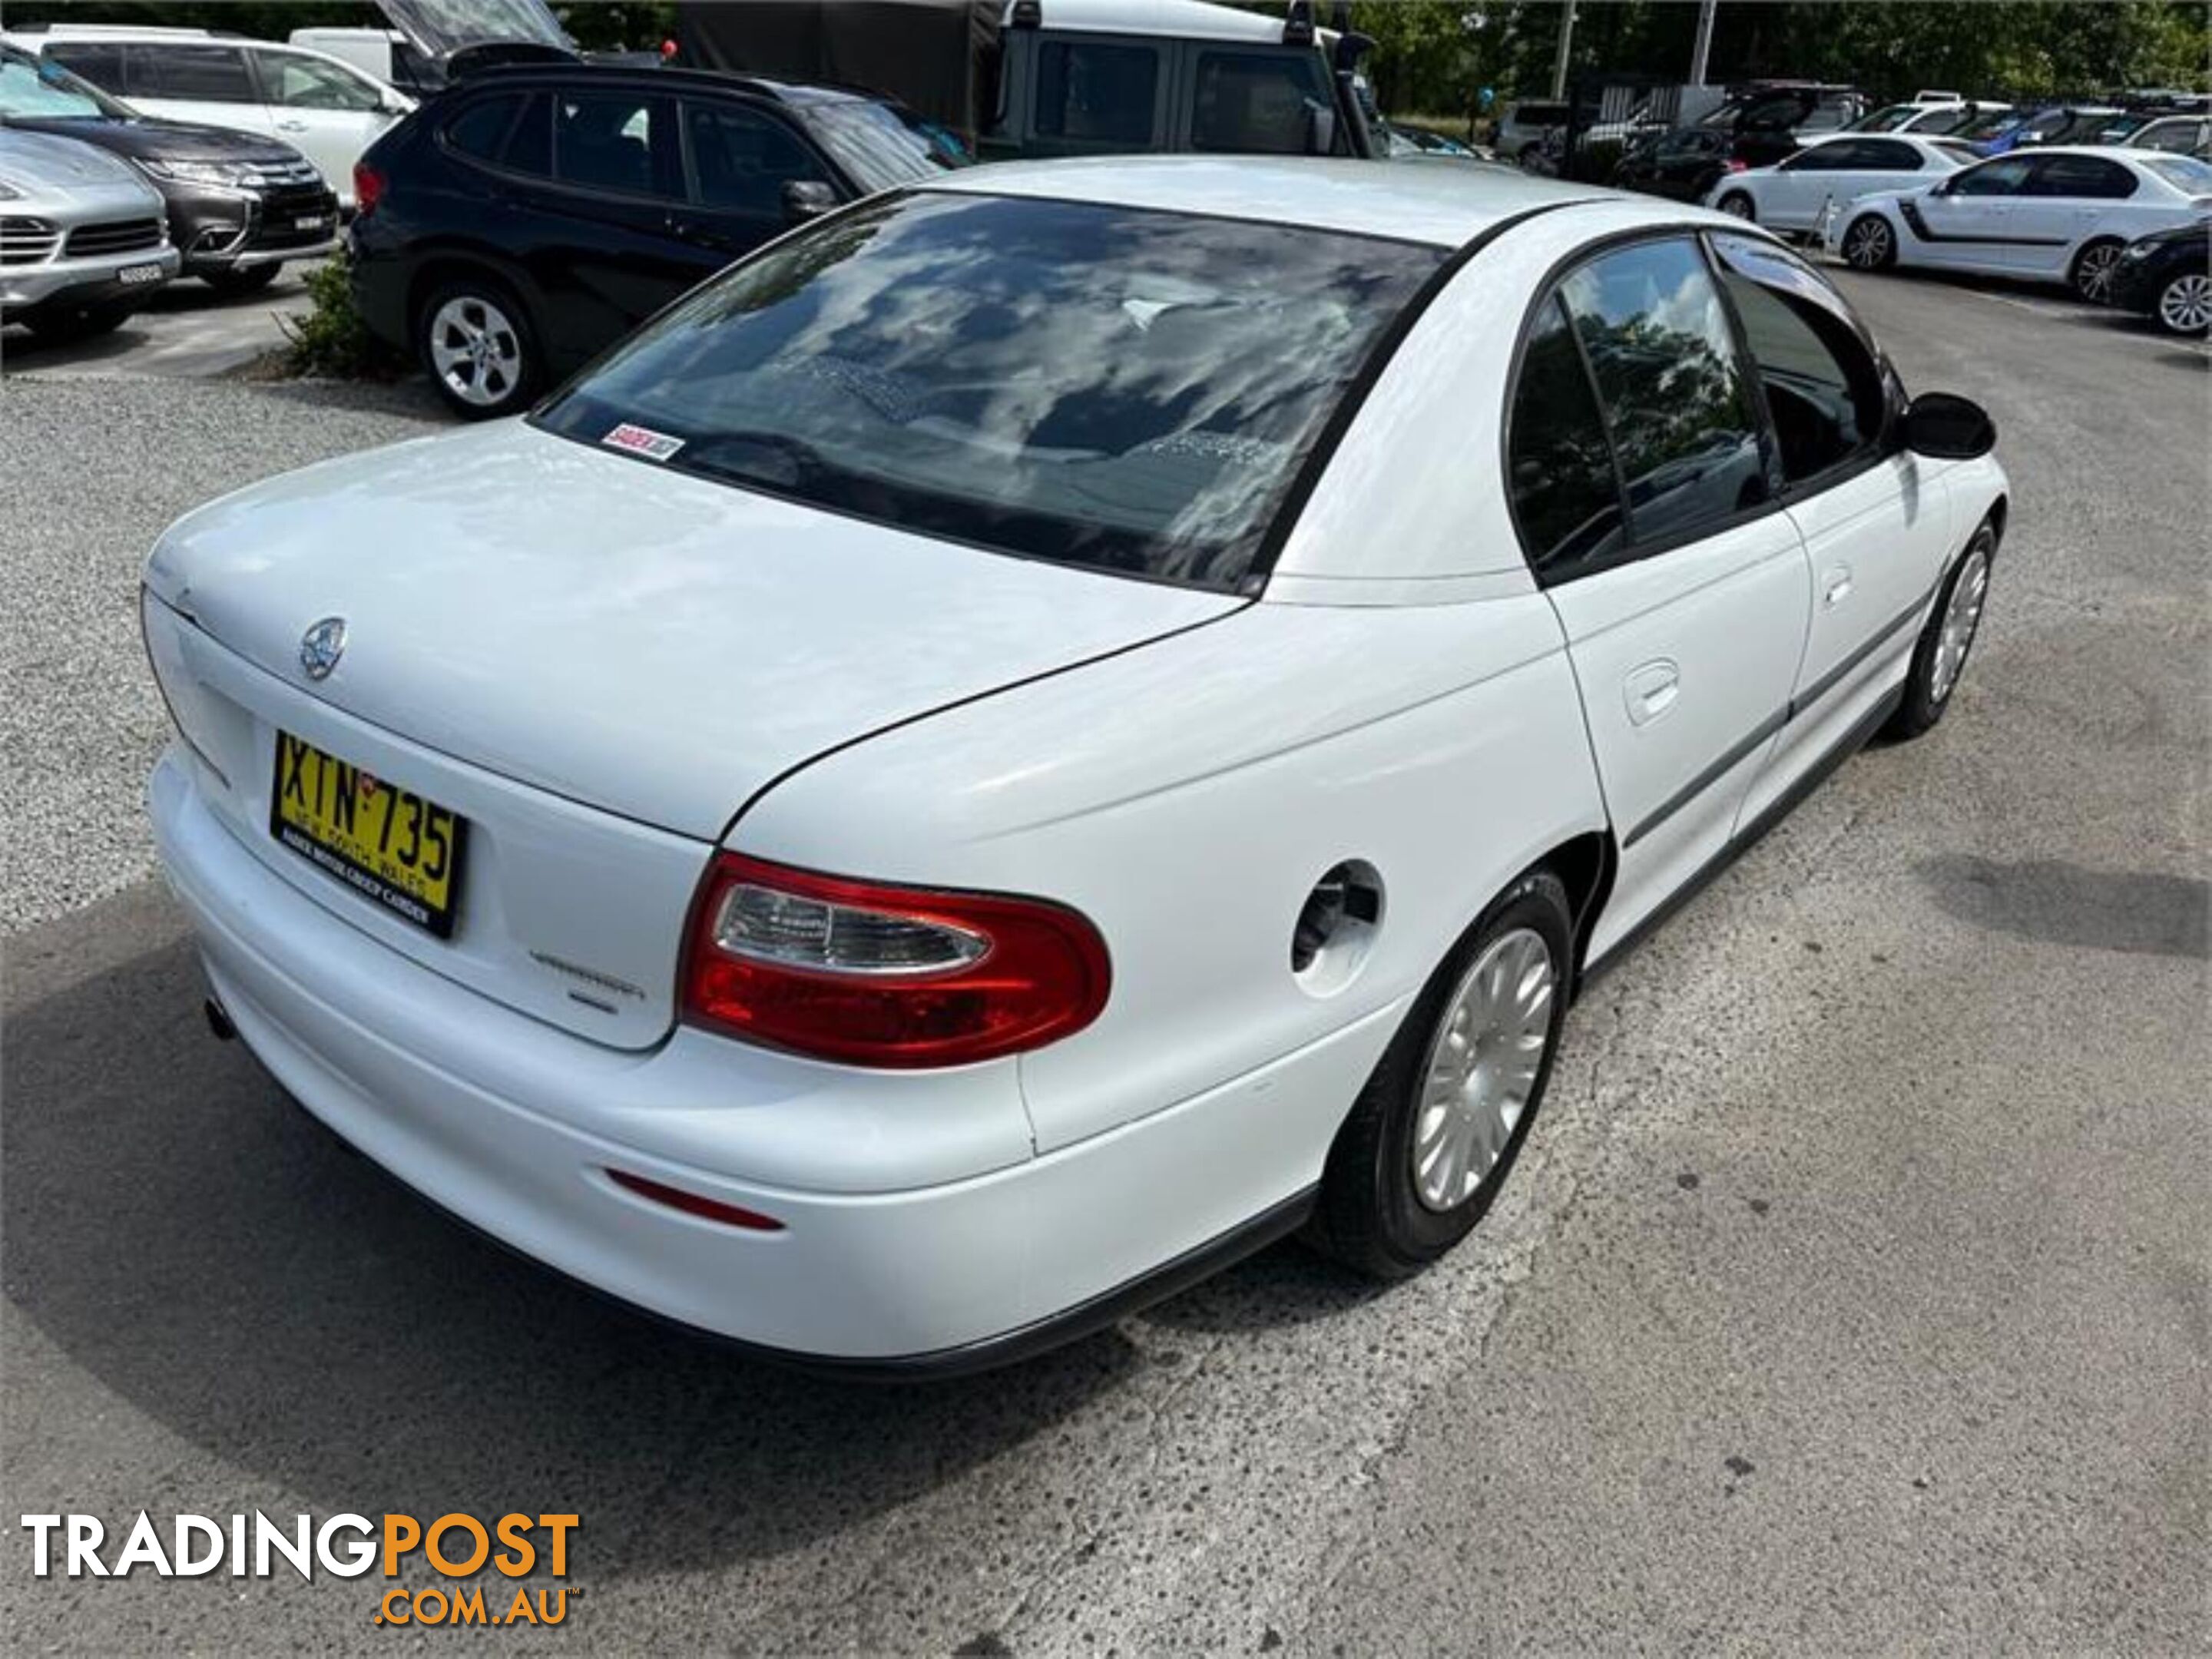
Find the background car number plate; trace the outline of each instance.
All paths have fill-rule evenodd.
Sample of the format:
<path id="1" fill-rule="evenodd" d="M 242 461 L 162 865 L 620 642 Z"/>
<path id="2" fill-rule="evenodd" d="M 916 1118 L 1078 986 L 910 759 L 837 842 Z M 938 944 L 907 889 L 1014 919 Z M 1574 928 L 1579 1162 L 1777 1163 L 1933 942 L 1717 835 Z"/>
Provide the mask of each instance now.
<path id="1" fill-rule="evenodd" d="M 439 938 L 450 937 L 467 822 L 451 811 L 280 730 L 276 734 L 270 831 L 279 842 L 383 906 Z"/>
<path id="2" fill-rule="evenodd" d="M 164 273 L 159 264 L 125 267 L 118 272 L 119 280 L 126 285 L 144 283 L 160 280 Z"/>
<path id="3" fill-rule="evenodd" d="M 301 230 L 319 230 L 327 228 L 331 222 L 328 215 L 300 216 L 295 220 L 295 228 Z"/>

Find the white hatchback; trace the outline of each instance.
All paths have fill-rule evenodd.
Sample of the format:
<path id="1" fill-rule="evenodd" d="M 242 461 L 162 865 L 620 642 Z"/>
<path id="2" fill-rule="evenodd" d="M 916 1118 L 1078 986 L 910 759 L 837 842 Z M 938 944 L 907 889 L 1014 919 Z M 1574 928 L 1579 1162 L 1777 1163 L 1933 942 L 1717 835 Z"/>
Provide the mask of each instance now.
<path id="1" fill-rule="evenodd" d="M 1942 180 L 1962 167 L 1962 154 L 1929 139 L 1895 135 L 1869 135 L 1854 131 L 1812 144 L 1774 165 L 1723 175 L 1705 198 L 1710 204 L 1731 215 L 1782 232 L 1810 233 L 1820 229 L 1835 214 L 1865 195 L 1917 186 Z"/>
<path id="2" fill-rule="evenodd" d="M 1482 169 L 1164 156 L 995 167 L 870 199 L 796 229 L 672 307 L 529 416 L 328 463 L 216 501 L 165 533 L 144 569 L 144 634 L 179 732 L 149 789 L 161 857 L 203 945 L 217 1030 L 237 1033 L 307 1110 L 446 1208 L 572 1276 L 683 1322 L 815 1363 L 893 1375 L 984 1365 L 1082 1332 L 1297 1227 L 1368 1273 L 1413 1273 L 1475 1224 L 1530 1132 L 1576 988 L 1878 728 L 1917 733 L 1942 716 L 1975 635 L 2008 507 L 1987 416 L 1961 399 L 1904 391 L 1837 291 L 1771 238 L 1713 213 Z"/>

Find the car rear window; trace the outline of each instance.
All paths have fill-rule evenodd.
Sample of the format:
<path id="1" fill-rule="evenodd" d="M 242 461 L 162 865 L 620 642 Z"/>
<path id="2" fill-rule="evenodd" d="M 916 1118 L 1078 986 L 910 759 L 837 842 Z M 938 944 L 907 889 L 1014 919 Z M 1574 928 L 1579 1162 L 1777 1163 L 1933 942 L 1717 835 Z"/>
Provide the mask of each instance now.
<path id="1" fill-rule="evenodd" d="M 2178 190 L 2198 197 L 2212 196 L 2212 165 L 2191 156 L 2142 157 L 2141 164 L 2148 171 Z"/>
<path id="2" fill-rule="evenodd" d="M 549 431 L 646 455 L 677 470 L 994 550 L 1227 591 L 1246 584 L 1303 461 L 1389 325 L 1446 257 L 1434 246 L 1101 204 L 926 191 L 876 199 L 740 263 L 629 340 L 534 417 Z"/>

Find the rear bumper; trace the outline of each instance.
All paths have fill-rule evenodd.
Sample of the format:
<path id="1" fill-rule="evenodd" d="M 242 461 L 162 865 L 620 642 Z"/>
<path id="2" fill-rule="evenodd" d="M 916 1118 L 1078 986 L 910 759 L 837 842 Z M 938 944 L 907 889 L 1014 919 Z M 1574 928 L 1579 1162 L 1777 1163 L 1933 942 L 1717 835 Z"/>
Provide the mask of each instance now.
<path id="1" fill-rule="evenodd" d="M 745 1178 L 747 1121 L 772 1107 L 732 1088 L 702 1093 L 697 1046 L 721 1041 L 682 1030 L 658 1052 L 616 1056 L 443 980 L 354 929 L 272 875 L 200 801 L 186 762 L 173 749 L 158 765 L 149 790 L 157 841 L 169 879 L 197 931 L 210 983 L 239 1034 L 281 1085 L 333 1130 L 436 1204 L 501 1242 L 599 1291 L 671 1320 L 790 1359 L 863 1374 L 907 1376 L 978 1370 L 1080 1334 L 1296 1226 L 1319 1168 L 1293 1171 L 1283 1191 L 1255 1197 L 1240 1176 L 1287 1090 L 1322 1089 L 1349 1105 L 1371 1055 L 1370 1018 L 1217 1091 L 1077 1146 L 957 1181 L 888 1192 L 823 1191 Z M 776 1218 L 784 1231 L 751 1233 L 668 1209 L 616 1186 L 610 1167 Z M 580 1073 L 598 1115 L 592 1127 L 547 1114 L 509 1086 L 514 1079 Z M 644 1150 L 675 1119 L 694 1143 L 723 1146 L 711 1164 Z M 790 1164 L 787 1125 L 775 1154 Z"/>

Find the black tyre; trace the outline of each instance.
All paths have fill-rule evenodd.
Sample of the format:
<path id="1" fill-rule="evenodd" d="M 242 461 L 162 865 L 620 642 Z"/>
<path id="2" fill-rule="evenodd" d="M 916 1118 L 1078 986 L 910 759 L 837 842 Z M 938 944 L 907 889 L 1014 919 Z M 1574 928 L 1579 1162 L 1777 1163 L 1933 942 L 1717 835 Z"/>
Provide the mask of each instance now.
<path id="1" fill-rule="evenodd" d="M 2117 239 L 2104 239 L 2089 243 L 2077 253 L 2069 274 L 2069 282 L 2078 298 L 2093 304 L 2104 305 L 2112 302 L 2114 274 L 2125 245 Z"/>
<path id="2" fill-rule="evenodd" d="M 1870 271 L 1888 270 L 1895 264 L 1897 255 L 1895 234 L 1887 222 L 1878 214 L 1868 213 L 1860 216 L 1849 222 L 1839 246 L 1844 260 L 1855 270 Z"/>
<path id="3" fill-rule="evenodd" d="M 58 343 L 85 339 L 113 331 L 137 309 L 135 305 L 82 307 L 43 312 L 21 319 L 27 327 L 40 339 Z"/>
<path id="4" fill-rule="evenodd" d="M 1916 647 L 1904 689 L 1902 702 L 1884 729 L 1886 736 L 1898 739 L 1917 738 L 1941 720 L 1966 665 L 1984 611 L 1998 539 L 1994 525 L 1985 520 L 1978 529 L 1945 580 Z"/>
<path id="5" fill-rule="evenodd" d="M 524 306 L 505 285 L 489 276 L 453 279 L 434 289 L 417 312 L 416 335 L 418 356 L 441 398 L 465 420 L 488 419 L 520 412 L 536 395 L 543 373 L 539 347 Z"/>
<path id="6" fill-rule="evenodd" d="M 1567 1000 L 1572 961 L 1572 916 L 1565 888 L 1549 871 L 1523 877 L 1489 907 L 1432 975 L 1355 1103 L 1331 1149 L 1308 1238 L 1317 1247 L 1360 1272 L 1384 1280 L 1407 1277 L 1443 1255 L 1471 1230 L 1495 1200 L 1528 1134 L 1551 1074 Z"/>
<path id="7" fill-rule="evenodd" d="M 1718 210 L 1749 222 L 1757 222 L 1756 205 L 1748 193 L 1741 191 L 1734 191 L 1723 197 L 1717 204 Z"/>
<path id="8" fill-rule="evenodd" d="M 212 270 L 201 273 L 201 280 L 216 294 L 228 297 L 245 295 L 267 288 L 274 283 L 282 268 L 278 263 L 273 263 L 241 269 L 233 268 Z"/>
<path id="9" fill-rule="evenodd" d="M 2212 274 L 2200 269 L 2179 271 L 2161 284 L 2150 310 L 2153 321 L 2164 332 L 2180 336 L 2202 336 L 2212 328 Z"/>

